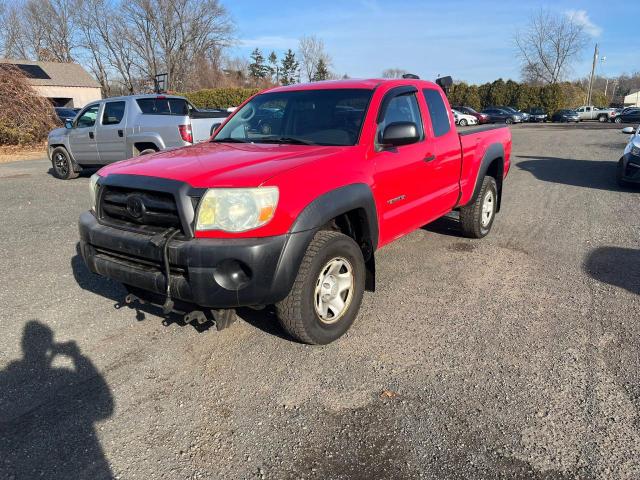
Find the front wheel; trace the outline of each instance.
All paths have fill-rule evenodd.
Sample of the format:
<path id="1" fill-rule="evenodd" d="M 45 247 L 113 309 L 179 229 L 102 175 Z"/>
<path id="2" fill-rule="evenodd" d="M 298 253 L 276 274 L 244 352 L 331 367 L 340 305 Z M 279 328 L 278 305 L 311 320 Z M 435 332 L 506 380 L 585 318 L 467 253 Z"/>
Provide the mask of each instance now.
<path id="1" fill-rule="evenodd" d="M 468 123 L 466 119 L 462 119 L 459 121 L 459 125 L 462 126 L 467 126 L 467 122 Z"/>
<path id="2" fill-rule="evenodd" d="M 66 180 L 77 178 L 80 173 L 75 171 L 73 163 L 68 152 L 62 147 L 58 147 L 53 150 L 51 157 L 52 161 L 53 173 L 56 178 Z"/>
<path id="3" fill-rule="evenodd" d="M 623 158 L 620 158 L 618 164 L 617 163 L 616 178 L 617 182 L 620 187 L 627 187 L 629 186 L 629 182 L 627 182 L 624 178 L 624 163 Z"/>
<path id="4" fill-rule="evenodd" d="M 327 344 L 337 339 L 347 331 L 357 316 L 364 292 L 365 278 L 365 264 L 361 250 L 354 240 L 344 234 L 333 231 L 318 231 L 308 247 L 289 295 L 276 305 L 279 320 L 284 329 L 293 337 L 302 342 L 312 344 Z"/>
<path id="5" fill-rule="evenodd" d="M 512 124 L 513 122 L 514 121 L 510 118 L 507 118 L 505 121 L 506 124 Z"/>
<path id="6" fill-rule="evenodd" d="M 618 124 L 622 123 L 622 118 L 618 117 L 617 116 L 614 120 L 614 123 L 618 123 Z"/>
<path id="7" fill-rule="evenodd" d="M 607 116 L 602 115 L 598 117 L 598 120 L 600 123 L 604 123 L 608 121 Z"/>
<path id="8" fill-rule="evenodd" d="M 480 191 L 470 204 L 460 208 L 460 222 L 463 235 L 469 238 L 482 238 L 490 232 L 495 216 L 497 209 L 497 203 L 498 197 L 496 180 L 492 177 L 485 175 Z"/>

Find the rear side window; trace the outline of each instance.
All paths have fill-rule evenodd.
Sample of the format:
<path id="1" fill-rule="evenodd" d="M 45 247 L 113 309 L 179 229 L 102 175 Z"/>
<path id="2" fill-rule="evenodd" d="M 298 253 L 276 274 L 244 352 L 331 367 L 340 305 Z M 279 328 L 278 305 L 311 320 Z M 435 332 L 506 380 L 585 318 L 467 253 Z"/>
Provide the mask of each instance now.
<path id="1" fill-rule="evenodd" d="M 143 114 L 160 115 L 169 115 L 184 116 L 189 114 L 188 102 L 186 100 L 177 98 L 143 98 L 135 100 L 143 113 Z"/>
<path id="2" fill-rule="evenodd" d="M 102 125 L 115 125 L 119 124 L 122 120 L 124 116 L 126 102 L 122 101 L 116 102 L 107 102 L 105 105 L 102 120 Z"/>
<path id="3" fill-rule="evenodd" d="M 424 89 L 423 93 L 425 97 L 432 123 L 435 137 L 439 137 L 448 133 L 451 129 L 448 112 L 440 93 L 436 90 L 428 89 Z"/>

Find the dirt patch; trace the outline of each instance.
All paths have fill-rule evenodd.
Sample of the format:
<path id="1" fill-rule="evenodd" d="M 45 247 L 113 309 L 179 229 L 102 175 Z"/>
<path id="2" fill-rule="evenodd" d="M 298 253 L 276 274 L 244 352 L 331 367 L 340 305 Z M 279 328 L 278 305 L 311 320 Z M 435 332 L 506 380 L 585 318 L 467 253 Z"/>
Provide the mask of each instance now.
<path id="1" fill-rule="evenodd" d="M 0 163 L 6 163 L 24 160 L 33 160 L 46 158 L 46 145 L 38 145 L 36 146 L 0 146 Z"/>

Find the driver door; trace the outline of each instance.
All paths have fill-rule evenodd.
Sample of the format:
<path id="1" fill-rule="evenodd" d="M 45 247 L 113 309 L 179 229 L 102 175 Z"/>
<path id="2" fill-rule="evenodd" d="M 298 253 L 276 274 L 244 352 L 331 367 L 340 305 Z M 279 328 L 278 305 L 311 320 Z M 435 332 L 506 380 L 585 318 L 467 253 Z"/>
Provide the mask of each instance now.
<path id="1" fill-rule="evenodd" d="M 76 118 L 69 134 L 69 146 L 72 155 L 75 161 L 80 164 L 99 164 L 100 162 L 95 135 L 96 129 L 96 120 L 98 116 L 101 104 L 88 105 Z"/>

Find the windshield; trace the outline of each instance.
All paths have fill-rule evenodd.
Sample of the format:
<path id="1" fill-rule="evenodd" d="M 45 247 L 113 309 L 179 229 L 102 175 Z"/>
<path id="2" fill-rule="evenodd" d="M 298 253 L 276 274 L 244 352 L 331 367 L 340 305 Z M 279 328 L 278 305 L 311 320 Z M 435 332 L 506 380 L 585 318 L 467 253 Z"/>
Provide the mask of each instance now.
<path id="1" fill-rule="evenodd" d="M 256 96 L 238 111 L 217 134 L 213 141 L 222 142 L 283 143 L 346 146 L 357 143 L 368 104 L 373 90 L 363 89 L 328 89 L 322 90 L 291 91 L 267 93 Z"/>

